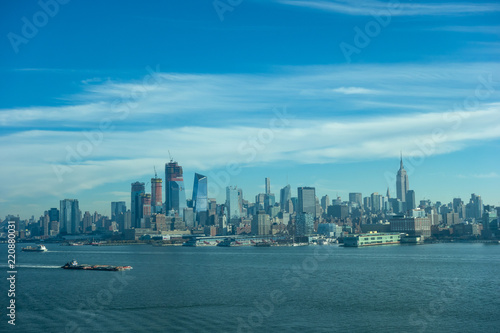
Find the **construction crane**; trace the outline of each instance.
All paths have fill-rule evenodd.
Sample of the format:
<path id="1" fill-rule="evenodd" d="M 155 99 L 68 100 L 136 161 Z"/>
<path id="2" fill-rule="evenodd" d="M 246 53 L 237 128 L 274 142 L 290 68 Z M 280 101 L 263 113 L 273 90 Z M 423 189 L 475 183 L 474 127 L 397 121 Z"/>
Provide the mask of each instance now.
<path id="1" fill-rule="evenodd" d="M 169 157 L 171 162 L 173 162 L 173 159 L 171 154 L 169 150 L 168 151 Z"/>
<path id="2" fill-rule="evenodd" d="M 154 165 L 155 178 L 157 178 L 157 174 L 155 166 Z"/>

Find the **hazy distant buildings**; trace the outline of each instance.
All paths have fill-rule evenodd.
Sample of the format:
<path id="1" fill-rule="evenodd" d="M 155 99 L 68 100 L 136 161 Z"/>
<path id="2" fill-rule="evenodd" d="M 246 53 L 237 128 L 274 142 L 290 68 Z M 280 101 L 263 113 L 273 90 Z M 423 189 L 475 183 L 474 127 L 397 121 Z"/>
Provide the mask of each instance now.
<path id="1" fill-rule="evenodd" d="M 111 202 L 111 218 L 112 220 L 116 218 L 116 216 L 120 214 L 121 213 L 125 213 L 127 209 L 126 210 L 126 205 L 125 201 L 119 201 L 117 202 Z"/>
<path id="2" fill-rule="evenodd" d="M 286 186 L 280 190 L 280 205 L 281 211 L 287 212 L 291 212 L 290 209 L 290 205 L 289 201 L 291 200 L 291 187 L 292 186 L 288 185 Z"/>
<path id="3" fill-rule="evenodd" d="M 183 218 L 187 228 L 189 228 L 189 229 L 194 227 L 194 213 L 193 208 L 189 207 L 187 207 L 183 209 Z"/>
<path id="4" fill-rule="evenodd" d="M 482 201 L 481 196 L 473 194 L 472 194 L 469 202 L 466 206 L 466 214 L 468 219 L 472 219 L 479 220 L 482 218 L 484 209 Z"/>
<path id="5" fill-rule="evenodd" d="M 136 182 L 131 184 L 131 228 L 141 228 L 141 220 L 143 211 L 141 195 L 145 193 L 145 184 L 141 182 Z"/>
<path id="6" fill-rule="evenodd" d="M 79 209 L 79 204 L 77 199 L 65 199 L 60 201 L 60 219 L 59 217 L 60 225 L 60 232 L 64 234 L 76 234 L 80 233 L 80 225 L 81 213 Z"/>
<path id="7" fill-rule="evenodd" d="M 195 173 L 192 198 L 193 202 L 193 208 L 197 225 L 206 225 L 208 220 L 208 186 L 207 177 L 201 174 Z"/>
<path id="8" fill-rule="evenodd" d="M 83 230 L 84 233 L 88 233 L 92 232 L 92 218 L 91 214 L 87 211 L 86 211 L 83 216 L 82 222 Z"/>
<path id="9" fill-rule="evenodd" d="M 406 194 L 409 189 L 409 182 L 407 173 L 405 169 L 404 169 L 402 157 L 401 155 L 400 166 L 400 168 L 397 173 L 396 181 L 397 199 L 404 203 L 406 202 Z"/>
<path id="10" fill-rule="evenodd" d="M 50 222 L 57 221 L 59 221 L 60 217 L 60 213 L 58 209 L 56 208 L 51 208 L 48 212 Z"/>
<path id="11" fill-rule="evenodd" d="M 378 192 L 374 192 L 376 193 L 372 193 L 370 198 L 371 204 L 371 212 L 374 213 L 378 213 L 382 211 L 383 205 L 382 199 L 382 195 L 378 194 Z"/>
<path id="12" fill-rule="evenodd" d="M 334 223 L 320 223 L 322 224 L 318 224 L 318 234 L 321 235 L 329 237 L 334 237 L 338 238 L 338 237 L 342 236 L 342 227 Z"/>
<path id="13" fill-rule="evenodd" d="M 151 194 L 147 193 L 143 193 L 142 195 L 141 193 L 141 204 L 142 208 L 141 219 L 141 227 L 146 227 L 145 225 L 147 222 L 143 219 L 148 219 L 151 215 Z"/>
<path id="14" fill-rule="evenodd" d="M 301 213 L 297 213 L 296 218 L 296 236 L 301 236 L 312 235 L 314 232 L 314 221 L 315 217 L 314 215 L 310 213 L 303 212 Z"/>
<path id="15" fill-rule="evenodd" d="M 416 207 L 416 201 L 415 194 L 414 190 L 408 190 L 406 194 L 406 209 L 409 211 L 414 210 Z"/>
<path id="16" fill-rule="evenodd" d="M 251 233 L 255 235 L 269 235 L 271 229 L 271 225 L 269 215 L 264 212 L 266 211 L 261 210 L 260 209 L 256 215 L 254 215 L 251 225 Z"/>
<path id="17" fill-rule="evenodd" d="M 458 214 L 461 219 L 465 219 L 466 217 L 466 207 L 464 203 L 461 199 L 462 198 L 454 198 L 453 201 L 452 206 L 453 204 L 453 211 Z"/>
<path id="18" fill-rule="evenodd" d="M 351 204 L 355 203 L 361 207 L 363 206 L 363 202 L 362 193 L 349 193 L 349 201 Z"/>
<path id="19" fill-rule="evenodd" d="M 297 214 L 302 213 L 308 213 L 315 217 L 316 215 L 316 202 L 315 187 L 298 187 L 298 206 L 296 210 Z"/>
<path id="20" fill-rule="evenodd" d="M 328 208 L 330 205 L 330 199 L 328 195 L 326 195 L 321 198 L 321 206 L 323 210 L 323 212 L 327 212 Z"/>
<path id="21" fill-rule="evenodd" d="M 340 204 L 336 204 L 328 207 L 327 214 L 327 216 L 340 219 L 344 219 L 348 217 L 349 215 L 349 208 L 347 204 L 341 203 Z"/>
<path id="22" fill-rule="evenodd" d="M 176 211 L 181 215 L 183 214 L 183 210 L 186 206 L 186 200 L 184 183 L 183 178 L 183 171 L 182 167 L 178 165 L 178 163 L 171 160 L 169 163 L 165 164 L 165 204 L 166 212 L 172 210 Z"/>

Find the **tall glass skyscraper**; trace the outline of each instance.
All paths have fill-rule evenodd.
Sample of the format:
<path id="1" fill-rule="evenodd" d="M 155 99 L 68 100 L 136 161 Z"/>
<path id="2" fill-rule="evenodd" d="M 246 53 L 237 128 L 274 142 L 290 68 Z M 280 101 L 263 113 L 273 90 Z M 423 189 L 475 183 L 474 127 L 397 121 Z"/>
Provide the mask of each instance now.
<path id="1" fill-rule="evenodd" d="M 60 201 L 60 217 L 59 221 L 60 223 L 60 232 L 64 234 L 80 234 L 80 227 L 81 213 L 79 209 L 79 204 L 77 199 L 65 199 Z"/>
<path id="2" fill-rule="evenodd" d="M 239 192 L 238 188 L 228 186 L 226 189 L 226 205 L 228 208 L 228 217 L 229 221 L 236 220 L 240 219 L 241 215 L 241 210 L 239 196 Z"/>
<path id="3" fill-rule="evenodd" d="M 207 177 L 201 174 L 195 173 L 194 179 L 193 194 L 192 198 L 193 202 L 193 209 L 196 216 L 196 220 L 198 223 L 198 225 L 206 225 L 208 218 L 208 186 Z"/>
<path id="4" fill-rule="evenodd" d="M 126 210 L 126 205 L 125 201 L 120 201 L 116 202 L 111 202 L 111 218 L 113 219 L 121 213 L 125 213 L 127 209 Z"/>
<path id="5" fill-rule="evenodd" d="M 185 190 L 183 178 L 183 171 L 182 167 L 178 165 L 178 163 L 171 160 L 169 163 L 165 164 L 165 204 L 166 212 L 173 210 L 178 212 L 179 216 L 183 217 L 184 208 L 187 208 L 186 201 Z"/>
<path id="6" fill-rule="evenodd" d="M 141 195 L 145 193 L 145 184 L 141 182 L 136 182 L 131 184 L 131 227 L 136 228 L 141 228 L 141 221 L 143 209 Z"/>
<path id="7" fill-rule="evenodd" d="M 282 211 L 284 211 L 288 212 L 287 207 L 288 209 L 288 201 L 291 200 L 291 187 L 292 186 L 288 185 L 286 186 L 280 190 L 280 207 Z"/>
<path id="8" fill-rule="evenodd" d="M 315 187 L 298 187 L 298 204 L 297 213 L 308 213 L 312 215 L 312 216 L 316 216 L 316 204 Z"/>

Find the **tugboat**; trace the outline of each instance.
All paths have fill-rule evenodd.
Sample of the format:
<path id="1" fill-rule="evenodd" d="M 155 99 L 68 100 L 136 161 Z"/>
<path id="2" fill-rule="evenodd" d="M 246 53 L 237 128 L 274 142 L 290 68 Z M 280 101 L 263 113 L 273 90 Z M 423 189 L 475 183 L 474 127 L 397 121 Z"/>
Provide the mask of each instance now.
<path id="1" fill-rule="evenodd" d="M 29 246 L 22 248 L 22 251 L 27 252 L 44 252 L 48 251 L 46 247 L 43 245 L 38 245 L 34 247 L 30 246 Z"/>
<path id="2" fill-rule="evenodd" d="M 86 270 L 92 270 L 113 271 L 118 271 L 129 270 L 133 268 L 130 266 L 122 266 L 100 265 L 96 265 L 78 264 L 78 263 L 74 258 L 72 261 L 67 263 L 63 266 L 60 267 L 64 269 Z"/>

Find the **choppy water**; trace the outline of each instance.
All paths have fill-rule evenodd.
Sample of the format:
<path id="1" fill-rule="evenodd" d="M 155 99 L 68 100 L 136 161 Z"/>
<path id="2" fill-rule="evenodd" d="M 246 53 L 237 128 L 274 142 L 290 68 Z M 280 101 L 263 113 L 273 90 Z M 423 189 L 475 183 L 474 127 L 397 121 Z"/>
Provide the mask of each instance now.
<path id="1" fill-rule="evenodd" d="M 17 256 L 18 271 L 16 285 L 17 316 L 14 331 L 31 332 L 299 332 L 500 332 L 499 308 L 500 304 L 500 246 L 479 244 L 440 244 L 417 246 L 387 246 L 364 248 L 343 248 L 326 246 L 257 248 L 253 247 L 222 248 L 216 247 L 154 247 L 150 246 L 70 247 L 49 244 L 47 253 L 22 253 L 18 247 Z M 70 271 L 57 268 L 73 258 L 87 264 L 132 265 L 134 270 L 123 272 L 87 271 Z M 6 278 L 0 286 L 1 314 L 0 331 L 9 326 L 4 311 L 8 301 Z M 7 277 L 7 246 L 0 244 L 4 259 L 0 261 L 0 270 Z"/>

